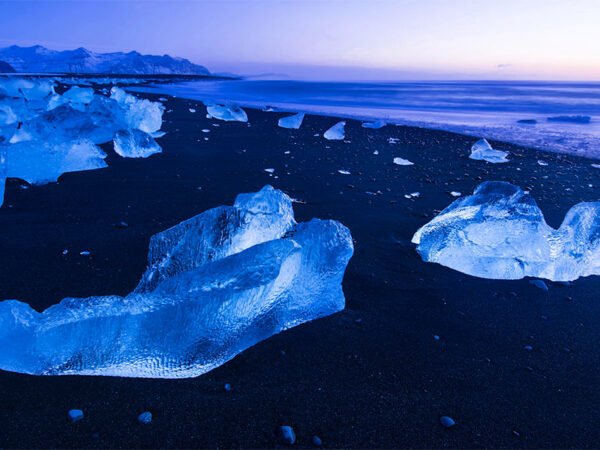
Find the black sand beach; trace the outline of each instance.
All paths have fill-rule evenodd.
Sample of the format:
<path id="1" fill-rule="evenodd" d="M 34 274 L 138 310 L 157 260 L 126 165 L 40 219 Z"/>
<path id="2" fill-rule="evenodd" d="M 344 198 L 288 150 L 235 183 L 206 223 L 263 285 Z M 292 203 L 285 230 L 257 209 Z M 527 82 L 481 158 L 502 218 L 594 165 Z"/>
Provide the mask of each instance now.
<path id="1" fill-rule="evenodd" d="M 0 211 L 0 299 L 17 298 L 41 310 L 67 297 L 129 293 L 145 268 L 149 237 L 209 208 L 232 203 L 238 193 L 256 191 L 268 183 L 303 202 L 294 204 L 297 220 L 334 218 L 351 228 L 356 250 L 345 276 L 346 309 L 339 314 L 294 328 L 257 345 L 216 370 L 195 379 L 170 380 L 87 377 L 37 377 L 0 372 L 0 448 L 62 447 L 145 448 L 284 447 L 276 432 L 281 424 L 295 427 L 298 447 L 310 447 L 313 434 L 321 437 L 324 447 L 370 448 L 374 447 L 449 448 L 493 447 L 514 448 L 592 448 L 600 443 L 600 348 L 600 277 L 581 279 L 568 286 L 548 282 L 548 293 L 524 281 L 493 281 L 474 278 L 440 266 L 422 262 L 409 241 L 416 230 L 453 201 L 450 190 L 468 194 L 483 180 L 505 180 L 531 190 L 551 226 L 558 227 L 567 210 L 577 202 L 597 200 L 600 171 L 591 167 L 589 160 L 535 151 L 493 141 L 494 147 L 511 152 L 511 163 L 498 165 L 467 159 L 474 138 L 430 130 L 391 126 L 378 130 L 363 129 L 357 121 L 347 121 L 346 142 L 329 142 L 318 136 L 338 119 L 308 115 L 299 131 L 276 127 L 281 114 L 248 110 L 250 125 L 205 119 L 205 108 L 197 102 L 170 98 L 163 128 L 168 134 L 159 140 L 164 152 L 145 160 L 121 159 L 107 146 L 109 168 L 63 175 L 59 183 L 25 189 L 17 179 L 8 181 L 5 204 Z M 68 409 L 83 409 L 86 418 L 75 424 L 68 422 Z M 150 425 L 140 425 L 135 418 L 146 409 L 155 417 Z M 440 425 L 440 415 L 452 416 L 458 424 L 449 430 Z M 392 164 L 393 157 L 408 158 L 416 165 L 405 167 Z M 420 197 L 408 200 L 403 195 L 419 191 Z M 224 383 L 232 384 L 232 392 L 225 392 Z M 126 229 L 113 226 L 124 220 Z M 263 169 L 275 168 L 274 177 Z"/>

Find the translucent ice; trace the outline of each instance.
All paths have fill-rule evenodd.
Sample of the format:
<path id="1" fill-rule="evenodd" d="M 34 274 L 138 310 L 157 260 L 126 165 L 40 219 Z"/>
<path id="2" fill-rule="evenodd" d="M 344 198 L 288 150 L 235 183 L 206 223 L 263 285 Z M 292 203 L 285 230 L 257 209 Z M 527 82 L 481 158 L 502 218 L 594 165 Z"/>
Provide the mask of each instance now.
<path id="1" fill-rule="evenodd" d="M 325 139 L 330 140 L 343 140 L 345 137 L 345 127 L 346 121 L 341 121 L 336 124 L 327 130 L 323 135 Z"/>
<path id="2" fill-rule="evenodd" d="M 162 152 L 160 145 L 156 142 L 152 136 L 147 133 L 136 129 L 130 130 L 121 130 L 116 133 L 114 139 L 114 149 L 116 153 L 123 157 L 136 158 L 145 158 L 154 154 Z"/>
<path id="3" fill-rule="evenodd" d="M 0 301 L 0 369 L 40 375 L 105 375 L 135 377 L 178 378 L 198 376 L 224 363 L 247 348 L 283 330 L 342 310 L 345 304 L 341 284 L 346 265 L 353 252 L 352 238 L 347 228 L 335 221 L 314 220 L 296 225 L 289 196 L 268 186 L 257 193 L 239 195 L 233 207 L 220 207 L 209 210 L 151 238 L 149 253 L 149 266 L 136 290 L 124 297 L 109 296 L 78 299 L 68 298 L 40 313 L 16 300 Z"/>
<path id="4" fill-rule="evenodd" d="M 377 121 L 369 122 L 363 122 L 361 126 L 364 128 L 375 129 L 379 129 L 385 126 L 387 124 L 382 120 L 375 120 Z"/>
<path id="5" fill-rule="evenodd" d="M 506 182 L 484 182 L 475 190 L 473 195 L 456 200 L 431 221 L 416 232 L 412 240 L 417 246 L 417 250 L 425 261 L 438 263 L 470 275 L 494 279 L 519 279 L 527 276 L 557 281 L 571 281 L 583 276 L 600 275 L 600 202 L 577 204 L 568 211 L 560 228 L 556 230 L 547 225 L 541 211 L 532 197 L 518 187 Z"/>
<path id="6" fill-rule="evenodd" d="M 471 149 L 470 159 L 479 160 L 484 160 L 491 163 L 504 163 L 509 161 L 506 157 L 508 156 L 508 152 L 493 149 L 489 143 L 486 139 L 481 139 L 474 144 Z"/>
<path id="7" fill-rule="evenodd" d="M 122 157 L 145 157 L 160 151 L 160 147 L 154 140 L 154 136 L 158 136 L 162 121 L 163 108 L 161 104 L 137 98 L 116 87 L 112 89 L 110 97 L 98 94 L 92 89 L 73 86 L 61 95 L 54 91 L 54 81 L 19 78 L 0 79 L 0 150 L 4 156 L 4 169 L 0 169 L 0 184 L 3 192 L 5 179 L 1 174 L 22 179 L 34 184 L 41 184 L 57 180 L 61 173 L 105 167 L 105 154 L 96 146 L 115 139 L 115 149 Z"/>
<path id="8" fill-rule="evenodd" d="M 290 129 L 299 129 L 306 114 L 302 113 L 298 113 L 293 115 L 284 117 L 279 119 L 278 123 L 279 127 Z"/>
<path id="9" fill-rule="evenodd" d="M 207 104 L 207 112 L 210 117 L 226 121 L 234 121 L 247 122 L 248 118 L 246 113 L 243 109 L 236 105 L 227 105 Z"/>

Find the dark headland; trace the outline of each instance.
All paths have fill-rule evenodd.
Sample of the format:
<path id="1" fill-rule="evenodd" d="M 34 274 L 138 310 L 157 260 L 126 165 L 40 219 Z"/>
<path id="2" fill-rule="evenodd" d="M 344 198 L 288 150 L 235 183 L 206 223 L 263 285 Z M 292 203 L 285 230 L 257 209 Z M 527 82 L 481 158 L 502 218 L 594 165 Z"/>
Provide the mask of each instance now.
<path id="1" fill-rule="evenodd" d="M 338 119 L 308 115 L 299 131 L 276 127 L 281 114 L 248 110 L 249 124 L 208 120 L 199 102 L 168 98 L 160 153 L 145 160 L 120 159 L 108 145 L 109 168 L 65 175 L 55 184 L 26 189 L 17 179 L 8 181 L 5 203 L 0 212 L 0 299 L 17 298 L 41 310 L 67 297 L 129 293 L 145 268 L 149 237 L 209 208 L 232 203 L 237 193 L 254 191 L 269 183 L 303 202 L 294 204 L 297 220 L 336 218 L 350 228 L 357 248 L 343 281 L 348 306 L 343 312 L 284 332 L 248 350 L 225 365 L 199 378 L 180 380 L 132 379 L 93 377 L 37 377 L 0 372 L 0 448 L 79 447 L 116 448 L 262 448 L 285 447 L 277 433 L 280 425 L 292 425 L 297 437 L 296 447 L 310 447 L 313 434 L 320 437 L 324 447 L 341 448 L 403 447 L 426 448 L 594 448 L 600 441 L 600 394 L 598 372 L 600 360 L 600 278 L 590 277 L 565 286 L 548 282 L 548 293 L 524 281 L 494 281 L 474 278 L 440 266 L 422 262 L 410 241 L 413 233 L 453 200 L 451 190 L 467 195 L 483 180 L 506 180 L 530 190 L 552 226 L 557 227 L 568 209 L 577 202 L 597 200 L 600 170 L 592 168 L 589 160 L 492 142 L 495 147 L 510 152 L 511 163 L 498 165 L 467 159 L 473 138 L 444 132 L 395 126 L 369 131 L 351 119 L 346 126 L 346 142 L 329 142 L 318 136 Z M 68 421 L 67 410 L 82 409 L 86 417 L 75 424 Z M 154 414 L 152 424 L 142 425 L 135 419 L 145 410 Z M 444 429 L 439 417 L 452 416 L 457 426 Z M 409 159 L 415 166 L 394 166 L 394 156 Z M 403 196 L 418 191 L 421 197 L 408 199 Z M 128 228 L 113 226 L 123 220 Z M 276 169 L 272 177 L 264 168 Z"/>

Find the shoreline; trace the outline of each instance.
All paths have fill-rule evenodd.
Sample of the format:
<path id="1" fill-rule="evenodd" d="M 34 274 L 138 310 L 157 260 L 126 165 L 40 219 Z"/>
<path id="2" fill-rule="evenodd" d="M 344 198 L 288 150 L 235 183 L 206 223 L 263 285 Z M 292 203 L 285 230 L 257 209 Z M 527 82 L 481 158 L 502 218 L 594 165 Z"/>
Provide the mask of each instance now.
<path id="1" fill-rule="evenodd" d="M 338 120 L 308 113 L 300 130 L 278 128 L 277 119 L 287 114 L 248 109 L 249 124 L 205 119 L 204 106 L 196 101 L 168 97 L 163 127 L 167 134 L 158 140 L 164 151 L 147 159 L 123 159 L 114 154 L 111 144 L 101 146 L 108 153 L 106 169 L 64 174 L 57 183 L 23 189 L 21 181 L 8 179 L 5 204 L 0 211 L 0 255 L 6 263 L 0 267 L 0 298 L 25 300 L 39 311 L 66 297 L 127 293 L 137 282 L 146 265 L 147 244 L 150 236 L 212 207 L 231 203 L 236 195 L 270 184 L 302 202 L 293 204 L 298 222 L 315 217 L 338 220 L 350 228 L 357 248 L 344 277 L 345 311 L 293 328 L 252 347 L 224 365 L 200 377 L 181 380 L 133 379 L 102 377 L 38 377 L 0 372 L 0 447 L 172 448 L 177 447 L 282 447 L 277 432 L 279 425 L 293 425 L 300 447 L 309 447 L 313 434 L 321 437 L 324 447 L 580 447 L 591 447 L 600 439 L 596 363 L 599 359 L 599 276 L 580 279 L 566 287 L 551 282 L 547 293 L 524 281 L 498 281 L 475 278 L 421 260 L 410 241 L 414 232 L 454 200 L 451 190 L 467 195 L 484 180 L 506 180 L 532 191 L 550 226 L 557 227 L 568 209 L 577 202 L 597 200 L 598 172 L 582 157 L 532 150 L 492 140 L 498 149 L 510 151 L 511 163 L 494 165 L 468 159 L 473 138 L 443 131 L 401 126 L 370 130 L 348 119 L 345 141 L 326 141 L 320 135 Z M 86 418 L 75 424 L 68 422 L 68 409 L 83 409 Z M 135 419 L 145 409 L 153 413 L 153 422 L 145 427 Z M 442 428 L 438 419 L 447 414 L 459 424 L 451 429 Z M 405 168 L 392 164 L 393 157 L 405 157 L 416 164 Z M 405 199 L 405 194 L 420 191 L 420 198 Z M 125 229 L 112 226 L 120 220 L 129 223 Z M 155 101 L 162 94 L 144 96 Z"/>

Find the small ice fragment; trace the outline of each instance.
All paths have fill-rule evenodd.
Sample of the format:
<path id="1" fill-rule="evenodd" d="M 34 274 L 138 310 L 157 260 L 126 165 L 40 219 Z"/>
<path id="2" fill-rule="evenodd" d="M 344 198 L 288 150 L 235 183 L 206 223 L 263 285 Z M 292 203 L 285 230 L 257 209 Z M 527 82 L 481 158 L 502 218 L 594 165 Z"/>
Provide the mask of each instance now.
<path id="1" fill-rule="evenodd" d="M 208 117 L 217 119 L 225 121 L 232 121 L 247 122 L 248 118 L 246 113 L 243 109 L 236 105 L 229 105 L 207 104 L 207 109 Z"/>
<path id="2" fill-rule="evenodd" d="M 462 194 L 459 192 L 455 191 L 451 191 L 450 194 L 451 196 L 456 197 L 460 197 Z"/>
<path id="3" fill-rule="evenodd" d="M 268 173 L 272 173 L 271 174 L 275 172 L 275 169 L 273 168 L 265 168 L 264 171 Z"/>
<path id="4" fill-rule="evenodd" d="M 393 160 L 393 163 L 397 165 L 406 166 L 414 165 L 415 164 L 410 161 L 399 157 L 395 157 Z"/>
<path id="5" fill-rule="evenodd" d="M 542 160 L 538 160 L 537 163 L 541 166 L 548 166 L 548 163 Z"/>
<path id="6" fill-rule="evenodd" d="M 377 121 L 369 122 L 363 122 L 361 126 L 364 128 L 375 129 L 379 129 L 385 126 L 387 124 L 382 120 L 375 120 Z"/>
<path id="7" fill-rule="evenodd" d="M 596 164 L 592 163 L 591 165 L 593 168 L 600 169 L 600 164 Z"/>
<path id="8" fill-rule="evenodd" d="M 76 409 L 72 409 L 68 411 L 68 416 L 71 422 L 74 423 L 79 421 L 83 419 L 84 418 L 84 414 L 82 410 Z"/>
<path id="9" fill-rule="evenodd" d="M 201 131 L 204 133 L 210 133 L 211 130 L 209 129 L 202 129 Z"/>
<path id="10" fill-rule="evenodd" d="M 189 112 L 191 113 L 195 113 L 196 111 L 197 110 L 193 108 L 189 108 Z"/>
<path id="11" fill-rule="evenodd" d="M 283 128 L 290 129 L 299 129 L 302 123 L 306 113 L 298 113 L 293 115 L 285 117 L 279 119 L 278 126 Z"/>
<path id="12" fill-rule="evenodd" d="M 484 160 L 491 163 L 504 163 L 509 161 L 506 157 L 508 156 L 508 152 L 493 149 L 489 143 L 486 139 L 481 139 L 474 144 L 471 149 L 470 159 L 479 160 Z"/>
<path id="13" fill-rule="evenodd" d="M 115 152 L 123 157 L 134 158 L 146 158 L 154 154 L 163 152 L 160 146 L 151 135 L 135 128 L 130 130 L 119 130 L 115 135 L 113 143 Z"/>
<path id="14" fill-rule="evenodd" d="M 373 155 L 379 155 L 379 151 L 377 150 L 376 149 L 373 153 Z"/>
<path id="15" fill-rule="evenodd" d="M 338 170 L 338 173 L 345 175 L 350 175 L 351 173 L 350 171 L 344 170 Z"/>
<path id="16" fill-rule="evenodd" d="M 345 137 L 345 129 L 346 121 L 340 121 L 327 130 L 323 135 L 324 138 L 328 140 L 343 140 Z"/>
<path id="17" fill-rule="evenodd" d="M 82 251 L 81 250 L 80 255 L 85 256 L 89 256 L 91 254 L 90 251 Z"/>
<path id="18" fill-rule="evenodd" d="M 397 144 L 399 142 L 399 138 L 395 138 L 392 137 L 388 138 L 388 143 L 393 144 Z"/>

